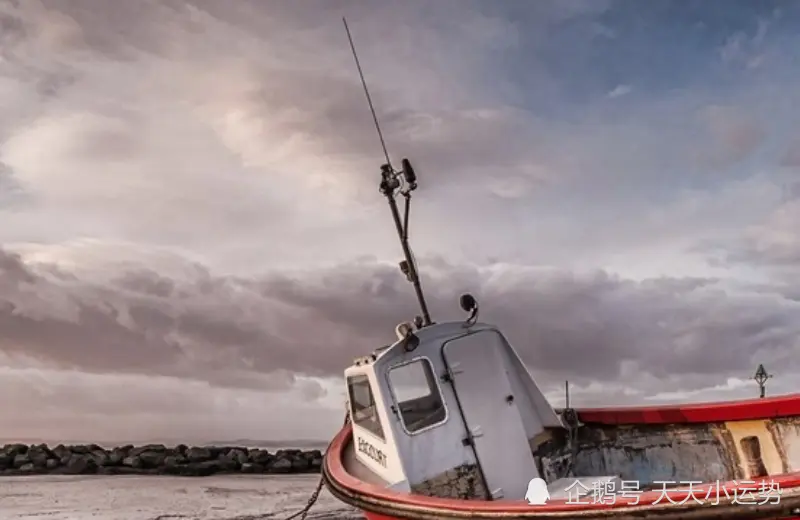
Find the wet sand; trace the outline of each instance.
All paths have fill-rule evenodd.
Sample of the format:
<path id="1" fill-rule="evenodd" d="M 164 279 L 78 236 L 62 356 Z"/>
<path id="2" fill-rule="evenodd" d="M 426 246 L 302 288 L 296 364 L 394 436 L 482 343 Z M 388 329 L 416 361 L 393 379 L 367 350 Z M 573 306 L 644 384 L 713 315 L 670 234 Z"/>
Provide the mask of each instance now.
<path id="1" fill-rule="evenodd" d="M 231 520 L 280 520 L 303 508 L 318 482 L 319 475 L 242 475 L 197 478 L 158 476 L 54 476 L 0 477 L 0 520 Z M 341 503 L 324 490 L 308 516 L 308 520 L 353 520 L 362 518 L 360 514 Z"/>

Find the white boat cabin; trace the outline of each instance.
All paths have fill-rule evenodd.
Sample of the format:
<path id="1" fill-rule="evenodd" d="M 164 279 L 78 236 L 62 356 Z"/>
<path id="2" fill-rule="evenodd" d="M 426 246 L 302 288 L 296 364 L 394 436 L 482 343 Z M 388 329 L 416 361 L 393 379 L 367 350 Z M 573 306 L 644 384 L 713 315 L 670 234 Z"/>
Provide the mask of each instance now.
<path id="1" fill-rule="evenodd" d="M 531 479 L 540 476 L 531 450 L 549 428 L 564 428 L 562 421 L 541 392 L 516 352 L 495 326 L 468 322 L 437 323 L 415 331 L 409 322 L 397 326 L 397 343 L 355 361 L 345 372 L 353 434 L 353 448 L 356 464 L 361 466 L 361 476 L 400 491 L 455 498 L 522 500 Z"/>

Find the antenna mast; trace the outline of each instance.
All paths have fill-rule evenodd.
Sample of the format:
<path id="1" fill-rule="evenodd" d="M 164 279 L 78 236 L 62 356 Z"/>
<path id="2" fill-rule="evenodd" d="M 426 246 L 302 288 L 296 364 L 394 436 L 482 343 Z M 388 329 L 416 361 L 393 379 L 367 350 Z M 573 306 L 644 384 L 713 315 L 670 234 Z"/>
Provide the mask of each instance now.
<path id="1" fill-rule="evenodd" d="M 369 92 L 350 31 L 344 16 L 343 21 L 353 55 L 386 161 L 381 167 L 381 182 L 378 189 L 387 199 L 394 220 L 405 258 L 400 264 L 400 268 L 414 287 L 422 315 L 417 317 L 415 321 L 418 328 L 431 325 L 432 321 L 427 307 L 417 269 L 408 240 L 408 226 L 411 194 L 417 187 L 417 179 L 416 174 L 408 159 L 402 159 L 402 170 L 395 170 L 392 166 L 385 142 Z M 405 200 L 404 215 L 402 221 L 400 215 L 396 199 L 397 194 L 401 194 Z"/>

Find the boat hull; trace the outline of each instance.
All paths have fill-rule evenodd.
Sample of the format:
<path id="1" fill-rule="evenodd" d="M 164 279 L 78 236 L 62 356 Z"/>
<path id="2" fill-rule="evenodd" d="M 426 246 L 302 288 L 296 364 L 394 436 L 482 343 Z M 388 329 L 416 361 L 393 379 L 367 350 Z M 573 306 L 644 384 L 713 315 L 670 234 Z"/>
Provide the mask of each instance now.
<path id="1" fill-rule="evenodd" d="M 729 450 L 729 460 L 722 461 L 716 474 L 727 478 L 696 485 L 693 489 L 645 490 L 636 496 L 603 503 L 578 503 L 562 500 L 553 500 L 544 505 L 534 506 L 518 501 L 494 501 L 442 498 L 397 492 L 375 483 L 366 482 L 348 471 L 345 450 L 352 441 L 352 432 L 349 425 L 342 429 L 333 441 L 323 463 L 323 477 L 330 492 L 342 501 L 362 510 L 369 520 L 425 520 L 459 518 L 485 519 L 536 518 L 628 518 L 694 519 L 747 518 L 800 519 L 800 470 L 796 447 L 800 447 L 788 433 L 797 424 L 796 432 L 800 433 L 800 395 L 761 400 L 676 407 L 578 411 L 588 431 L 603 431 L 604 439 L 617 430 L 640 436 L 647 431 L 680 431 L 689 444 L 701 442 L 685 432 L 694 428 L 700 431 L 717 428 L 721 440 L 732 431 L 737 442 L 745 438 L 757 437 L 762 430 L 773 433 L 781 429 L 769 425 L 785 425 L 783 437 L 776 437 L 777 452 L 772 461 L 759 467 L 763 470 L 769 465 L 769 473 L 759 473 L 752 460 L 744 460 L 740 444 L 720 441 L 719 450 Z M 780 489 L 778 499 L 756 499 L 754 489 Z M 617 474 L 607 468 L 594 467 L 588 475 Z M 552 458 L 557 460 L 557 449 L 550 446 Z M 771 457 L 766 448 L 759 456 Z M 600 460 L 590 454 L 586 460 Z M 751 478 L 754 473 L 765 476 Z"/>

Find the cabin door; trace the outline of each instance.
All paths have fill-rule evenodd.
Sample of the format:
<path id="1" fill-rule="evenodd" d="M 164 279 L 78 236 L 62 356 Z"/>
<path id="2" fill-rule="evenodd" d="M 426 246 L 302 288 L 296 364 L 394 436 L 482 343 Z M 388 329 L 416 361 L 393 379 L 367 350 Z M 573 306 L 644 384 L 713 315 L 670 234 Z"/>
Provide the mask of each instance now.
<path id="1" fill-rule="evenodd" d="M 524 499 L 530 479 L 539 476 L 525 431 L 521 415 L 513 395 L 502 353 L 504 344 L 500 335 L 489 329 L 447 341 L 443 347 L 443 356 L 452 378 L 454 390 L 490 494 L 493 499 L 520 500 Z M 451 411 L 458 411 L 458 407 L 450 406 Z"/>

